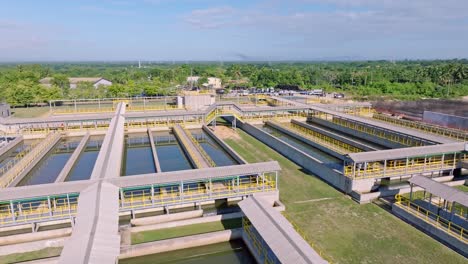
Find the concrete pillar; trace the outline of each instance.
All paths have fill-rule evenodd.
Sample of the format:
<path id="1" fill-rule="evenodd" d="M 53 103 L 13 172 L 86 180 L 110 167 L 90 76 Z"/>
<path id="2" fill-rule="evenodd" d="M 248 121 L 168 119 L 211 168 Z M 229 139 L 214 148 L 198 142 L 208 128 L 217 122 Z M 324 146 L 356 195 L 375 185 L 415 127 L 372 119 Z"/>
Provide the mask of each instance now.
<path id="1" fill-rule="evenodd" d="M 410 201 L 413 201 L 413 184 L 410 184 Z"/>
<path id="2" fill-rule="evenodd" d="M 184 185 L 182 180 L 180 183 L 179 191 L 180 199 L 181 200 L 183 200 L 183 193 Z"/>
<path id="3" fill-rule="evenodd" d="M 121 207 L 124 207 L 125 201 L 123 189 L 121 187 L 120 191 L 121 203 Z"/>
<path id="4" fill-rule="evenodd" d="M 15 224 L 16 220 L 14 206 L 13 201 L 10 201 L 10 209 L 12 217 L 12 220 Z"/>
<path id="5" fill-rule="evenodd" d="M 47 199 L 48 206 L 49 212 L 49 216 L 52 216 L 52 210 L 50 196 L 48 196 Z"/>

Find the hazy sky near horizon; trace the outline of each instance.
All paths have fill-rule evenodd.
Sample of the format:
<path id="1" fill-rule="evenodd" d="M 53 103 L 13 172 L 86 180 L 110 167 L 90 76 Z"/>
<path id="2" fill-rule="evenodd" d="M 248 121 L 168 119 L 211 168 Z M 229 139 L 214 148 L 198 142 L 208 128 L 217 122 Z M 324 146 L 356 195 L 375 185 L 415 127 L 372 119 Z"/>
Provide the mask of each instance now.
<path id="1" fill-rule="evenodd" d="M 0 0 L 0 61 L 75 60 L 253 60 L 297 60 L 320 59 L 403 59 L 468 58 L 468 0 L 249 0 L 84 0 L 80 1 L 54 0 Z"/>

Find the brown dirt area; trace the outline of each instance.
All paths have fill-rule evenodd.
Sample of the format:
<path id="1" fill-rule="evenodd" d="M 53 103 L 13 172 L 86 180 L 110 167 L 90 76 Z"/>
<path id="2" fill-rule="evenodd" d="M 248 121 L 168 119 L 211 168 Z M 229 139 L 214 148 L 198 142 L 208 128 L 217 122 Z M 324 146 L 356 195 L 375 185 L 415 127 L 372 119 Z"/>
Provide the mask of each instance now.
<path id="1" fill-rule="evenodd" d="M 236 133 L 234 129 L 230 127 L 224 126 L 219 125 L 214 128 L 214 132 L 217 136 L 223 140 L 228 139 L 240 139 L 240 137 L 238 133 Z"/>

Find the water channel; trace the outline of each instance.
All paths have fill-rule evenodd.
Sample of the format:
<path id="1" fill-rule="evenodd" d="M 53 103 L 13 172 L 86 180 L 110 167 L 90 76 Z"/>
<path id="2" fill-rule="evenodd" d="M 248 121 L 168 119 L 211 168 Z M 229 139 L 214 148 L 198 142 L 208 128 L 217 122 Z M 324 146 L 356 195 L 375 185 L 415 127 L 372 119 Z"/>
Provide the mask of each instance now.
<path id="1" fill-rule="evenodd" d="M 147 133 L 137 133 L 133 134 L 126 134 L 124 142 L 124 154 L 122 168 L 122 176 L 128 176 L 141 174 L 154 173 L 156 172 L 156 168 L 154 162 L 151 146 L 149 141 L 149 137 Z"/>
<path id="2" fill-rule="evenodd" d="M 80 142 L 81 138 L 79 137 L 72 137 L 70 138 L 61 139 L 45 157 L 23 178 L 18 185 L 19 186 L 33 185 L 49 183 L 53 183 L 76 148 Z"/>
<path id="3" fill-rule="evenodd" d="M 155 145 L 156 150 L 160 164 L 162 172 L 175 171 L 183 170 L 192 169 L 192 166 L 174 135 L 168 131 L 153 132 L 153 137 Z"/>
<path id="4" fill-rule="evenodd" d="M 103 141 L 104 137 L 102 136 L 92 136 L 88 141 L 83 151 L 76 162 L 70 173 L 67 177 L 65 181 L 69 181 L 86 180 L 90 178 L 93 169 Z"/>
<path id="5" fill-rule="evenodd" d="M 189 130 L 192 134 L 192 135 L 198 142 L 207 154 L 208 154 L 218 167 L 223 166 L 235 165 L 238 164 L 227 152 L 204 131 L 200 129 Z"/>
<path id="6" fill-rule="evenodd" d="M 155 263 L 168 264 L 166 263 L 177 264 L 245 264 L 255 264 L 256 262 L 245 245 L 241 240 L 233 240 L 235 241 L 226 242 L 210 245 L 168 252 L 121 260 L 120 259 L 119 264 L 134 264 Z"/>

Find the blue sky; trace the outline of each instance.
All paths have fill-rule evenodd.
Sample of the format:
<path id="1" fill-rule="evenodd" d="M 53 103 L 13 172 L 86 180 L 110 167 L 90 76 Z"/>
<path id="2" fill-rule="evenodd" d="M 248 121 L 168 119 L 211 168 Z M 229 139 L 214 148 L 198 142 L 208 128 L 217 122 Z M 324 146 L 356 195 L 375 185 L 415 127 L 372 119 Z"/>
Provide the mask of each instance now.
<path id="1" fill-rule="evenodd" d="M 0 0 L 0 61 L 75 60 L 178 60 L 295 60 L 352 58 L 357 59 L 401 59 L 468 58 L 468 1 L 464 0 L 262 0 L 239 0 L 235 1 L 217 0 L 58 0 Z"/>

